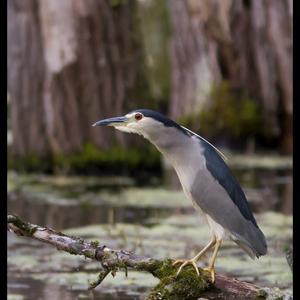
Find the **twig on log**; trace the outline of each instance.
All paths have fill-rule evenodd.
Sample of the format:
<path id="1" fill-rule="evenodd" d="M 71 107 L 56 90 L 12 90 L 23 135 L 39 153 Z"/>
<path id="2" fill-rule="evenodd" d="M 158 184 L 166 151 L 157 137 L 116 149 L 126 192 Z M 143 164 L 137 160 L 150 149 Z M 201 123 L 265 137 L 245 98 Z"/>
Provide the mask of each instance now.
<path id="1" fill-rule="evenodd" d="M 211 299 L 239 299 L 264 299 L 259 297 L 261 291 L 257 286 L 224 276 L 217 274 L 215 285 L 211 284 L 209 274 L 199 268 L 200 276 L 197 276 L 192 266 L 187 266 L 176 278 L 176 267 L 172 266 L 172 259 L 159 260 L 148 257 L 140 256 L 128 251 L 111 249 L 105 246 L 100 246 L 94 242 L 87 242 L 80 238 L 66 235 L 50 228 L 42 227 L 24 221 L 15 215 L 8 215 L 8 230 L 12 231 L 17 235 L 29 237 L 54 246 L 59 250 L 62 250 L 75 255 L 82 255 L 93 260 L 99 261 L 103 268 L 95 281 L 90 284 L 89 288 L 92 289 L 98 286 L 105 278 L 110 273 L 114 274 L 117 270 L 124 269 L 126 273 L 128 268 L 148 272 L 160 280 L 159 284 L 153 288 L 147 298 L 148 300 L 161 299 L 196 299 L 205 297 Z"/>

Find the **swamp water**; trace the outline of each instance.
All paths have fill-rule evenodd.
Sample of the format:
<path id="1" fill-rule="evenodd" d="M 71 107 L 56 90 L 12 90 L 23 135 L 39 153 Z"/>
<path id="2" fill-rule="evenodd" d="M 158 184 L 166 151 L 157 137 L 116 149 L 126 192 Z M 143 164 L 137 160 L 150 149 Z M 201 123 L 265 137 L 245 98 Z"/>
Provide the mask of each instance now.
<path id="1" fill-rule="evenodd" d="M 180 190 L 171 189 L 165 186 L 137 187 L 134 181 L 129 178 L 72 177 L 35 175 L 25 176 L 9 172 L 8 177 L 8 213 L 15 213 L 25 220 L 43 226 L 47 226 L 89 240 L 99 240 L 100 244 L 113 248 L 131 250 L 138 254 L 159 258 L 169 257 L 174 258 L 191 257 L 209 241 L 209 231 L 207 226 L 194 210 L 190 202 Z M 123 270 L 118 271 L 114 279 L 110 274 L 94 292 L 87 291 L 88 283 L 96 278 L 99 264 L 79 256 L 73 256 L 29 238 L 15 237 L 13 233 L 8 233 L 8 299 L 126 299 L 142 299 L 145 295 L 158 281 L 149 274 L 129 270 L 127 278 Z M 257 260 L 253 261 L 232 242 L 225 241 L 217 259 L 216 271 L 265 287 L 277 287 L 289 291 L 292 287 L 292 274 L 285 257 L 285 251 L 292 243 L 292 183 L 291 170 L 261 168 L 257 170 L 243 169 L 237 164 L 234 169 L 241 182 L 259 224 L 266 236 L 269 248 L 269 254 Z M 203 259 L 200 265 L 207 264 L 209 257 Z"/>

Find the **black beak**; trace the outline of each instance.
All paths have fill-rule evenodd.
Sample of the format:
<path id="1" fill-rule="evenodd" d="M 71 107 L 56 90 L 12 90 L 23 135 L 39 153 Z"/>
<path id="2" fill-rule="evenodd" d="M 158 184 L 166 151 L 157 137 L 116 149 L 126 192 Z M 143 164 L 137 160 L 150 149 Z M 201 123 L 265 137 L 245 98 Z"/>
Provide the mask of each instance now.
<path id="1" fill-rule="evenodd" d="M 93 124 L 92 126 L 111 126 L 109 125 L 113 126 L 115 124 L 120 123 L 124 123 L 128 121 L 129 120 L 125 117 L 113 117 L 115 118 L 110 118 L 102 120 L 99 121 Z"/>

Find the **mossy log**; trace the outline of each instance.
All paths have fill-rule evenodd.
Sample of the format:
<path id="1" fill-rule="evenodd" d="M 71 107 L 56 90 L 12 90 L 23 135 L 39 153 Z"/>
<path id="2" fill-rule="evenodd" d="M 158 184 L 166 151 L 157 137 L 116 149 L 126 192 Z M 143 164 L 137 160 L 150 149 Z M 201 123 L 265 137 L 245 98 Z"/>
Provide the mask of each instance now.
<path id="1" fill-rule="evenodd" d="M 98 277 L 94 282 L 90 283 L 90 289 L 96 288 L 105 278 L 110 272 L 113 276 L 119 270 L 124 270 L 127 275 L 127 269 L 133 269 L 150 273 L 155 277 L 159 279 L 159 283 L 151 290 L 146 299 L 149 300 L 164 299 L 197 299 L 201 298 L 210 299 L 242 299 L 246 300 L 255 299 L 265 299 L 267 295 L 258 287 L 254 285 L 221 275 L 217 274 L 215 284 L 211 283 L 209 274 L 205 271 L 199 268 L 200 276 L 197 276 L 195 270 L 190 266 L 185 267 L 181 273 L 176 277 L 177 268 L 172 265 L 173 259 L 168 259 L 160 260 L 148 257 L 137 255 L 130 251 L 109 249 L 106 245 L 100 246 L 98 241 L 93 241 L 89 242 L 77 237 L 65 235 L 50 228 L 38 226 L 24 221 L 15 215 L 8 215 L 8 230 L 15 233 L 16 235 L 29 237 L 54 246 L 59 250 L 62 250 L 75 255 L 82 255 L 88 258 L 99 261 L 101 265 Z"/>

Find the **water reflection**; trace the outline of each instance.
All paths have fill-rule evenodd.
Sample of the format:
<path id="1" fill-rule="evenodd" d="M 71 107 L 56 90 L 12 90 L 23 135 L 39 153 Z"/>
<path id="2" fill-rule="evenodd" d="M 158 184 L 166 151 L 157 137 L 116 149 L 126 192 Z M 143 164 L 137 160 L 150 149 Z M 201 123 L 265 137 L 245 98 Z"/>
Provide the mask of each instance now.
<path id="1" fill-rule="evenodd" d="M 18 190 L 9 192 L 8 197 L 8 211 L 16 214 L 25 219 L 37 224 L 42 224 L 59 229 L 95 224 L 135 223 L 147 225 L 151 225 L 151 219 L 166 217 L 175 213 L 190 213 L 193 209 L 188 199 L 182 198 L 182 204 L 187 206 L 174 206 L 166 207 L 162 206 L 156 207 L 157 199 L 153 199 L 153 205 L 121 205 L 110 204 L 109 200 L 99 198 L 96 193 L 94 201 L 88 201 L 93 197 L 89 187 L 86 189 L 84 185 L 80 187 L 77 185 L 67 187 L 67 192 L 60 186 L 51 186 L 52 194 L 57 191 L 57 201 L 42 197 L 33 199 L 32 194 L 28 194 Z M 234 172 L 242 184 L 252 210 L 256 213 L 268 211 L 275 211 L 287 214 L 292 214 L 293 185 L 291 171 L 255 171 L 251 170 L 247 172 L 239 170 Z M 181 191 L 181 188 L 175 173 L 169 173 L 169 187 L 176 190 Z M 122 196 L 126 188 L 119 187 L 111 191 L 117 198 Z M 78 200 L 80 195 L 85 195 L 85 192 L 89 192 L 89 199 L 80 201 Z M 97 189 L 93 188 L 94 193 L 101 191 L 101 187 Z M 67 195 L 68 195 L 68 201 L 61 201 Z M 172 202 L 171 195 L 170 199 L 164 200 Z"/>
<path id="2" fill-rule="evenodd" d="M 21 295 L 26 295 L 26 299 L 34 299 L 49 300 L 60 299 L 67 300 L 82 299 L 105 300 L 120 300 L 118 299 L 127 300 L 136 300 L 141 299 L 140 296 L 144 291 L 146 289 L 141 289 L 136 292 L 134 296 L 133 292 L 129 294 L 125 291 L 112 291 L 108 289 L 106 290 L 82 291 L 70 288 L 66 288 L 65 286 L 61 286 L 54 284 L 44 284 L 42 281 L 33 279 L 28 277 L 15 277 L 11 274 L 8 274 L 8 286 L 7 290 L 8 294 L 15 295 L 19 295 L 20 297 L 15 296 L 14 300 L 15 299 L 23 299 Z"/>
<path id="3" fill-rule="evenodd" d="M 23 194 L 11 193 L 8 197 L 8 212 L 9 212 L 19 215 L 22 219 L 27 220 L 35 224 L 43 224 L 47 226 L 55 228 L 59 230 L 63 229 L 94 224 L 108 224 L 125 223 L 142 224 L 148 226 L 152 224 L 150 219 L 163 218 L 175 212 L 184 213 L 192 211 L 192 208 L 179 208 L 179 209 L 149 207 L 119 206 L 111 206 L 105 203 L 103 204 L 99 199 L 99 203 L 93 202 L 79 203 L 76 205 L 62 205 L 59 203 L 48 202 L 42 200 L 40 201 L 29 199 Z"/>

